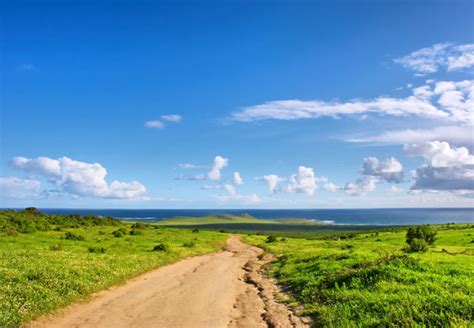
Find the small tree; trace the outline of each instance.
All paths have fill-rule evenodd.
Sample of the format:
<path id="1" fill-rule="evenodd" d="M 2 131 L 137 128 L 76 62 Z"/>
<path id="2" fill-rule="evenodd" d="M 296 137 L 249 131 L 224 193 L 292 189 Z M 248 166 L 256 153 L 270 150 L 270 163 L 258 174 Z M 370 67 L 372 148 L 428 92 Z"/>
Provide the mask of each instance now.
<path id="1" fill-rule="evenodd" d="M 426 251 L 428 245 L 432 245 L 436 239 L 437 233 L 429 226 L 419 226 L 415 227 L 410 227 L 407 232 L 406 237 L 406 242 L 409 246 L 410 251 L 417 252 Z"/>

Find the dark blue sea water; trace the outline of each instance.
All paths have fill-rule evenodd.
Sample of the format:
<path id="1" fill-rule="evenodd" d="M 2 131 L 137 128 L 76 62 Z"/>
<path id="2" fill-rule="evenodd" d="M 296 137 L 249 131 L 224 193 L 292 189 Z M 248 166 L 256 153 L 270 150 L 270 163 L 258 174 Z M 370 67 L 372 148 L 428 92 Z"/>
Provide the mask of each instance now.
<path id="1" fill-rule="evenodd" d="M 161 219 L 179 216 L 204 216 L 210 214 L 235 214 L 237 215 L 247 213 L 259 219 L 296 218 L 304 218 L 325 221 L 328 223 L 339 224 L 384 225 L 402 225 L 419 224 L 456 223 L 474 223 L 474 208 L 432 208 L 428 209 L 324 209 L 272 210 L 268 209 L 262 210 L 251 209 L 237 210 L 233 209 L 219 210 L 212 209 L 206 210 L 201 209 L 197 210 L 150 209 L 41 209 L 42 212 L 53 214 L 75 214 L 86 215 L 91 214 L 103 216 L 110 216 L 118 218 L 127 219 L 161 220 Z"/>

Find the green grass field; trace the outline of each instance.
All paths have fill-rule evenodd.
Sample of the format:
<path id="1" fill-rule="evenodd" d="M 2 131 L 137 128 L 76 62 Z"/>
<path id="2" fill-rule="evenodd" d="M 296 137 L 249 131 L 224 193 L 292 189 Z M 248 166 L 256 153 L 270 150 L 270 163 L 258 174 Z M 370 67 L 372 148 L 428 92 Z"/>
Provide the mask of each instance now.
<path id="1" fill-rule="evenodd" d="M 0 327 L 13 327 L 87 297 L 92 293 L 123 282 L 132 277 L 189 256 L 198 255 L 220 250 L 229 234 L 200 229 L 243 231 L 242 239 L 277 255 L 277 260 L 269 266 L 270 273 L 291 295 L 289 303 L 293 305 L 303 305 L 305 314 L 312 317 L 316 327 L 412 327 L 435 326 L 472 327 L 474 320 L 474 225 L 449 224 L 432 226 L 437 233 L 437 241 L 424 252 L 407 252 L 406 238 L 407 226 L 362 231 L 364 226 L 337 226 L 323 225 L 301 219 L 271 220 L 259 220 L 246 216 L 213 216 L 202 218 L 177 218 L 150 224 L 138 222 L 124 222 L 109 218 L 50 215 L 43 215 L 32 209 L 19 212 L 0 210 Z"/>
<path id="2" fill-rule="evenodd" d="M 278 255 L 278 260 L 271 265 L 270 273 L 293 294 L 292 300 L 304 305 L 304 313 L 314 318 L 315 326 L 334 327 L 395 327 L 406 326 L 469 327 L 473 325 L 474 315 L 474 225 L 439 225 L 434 227 L 438 234 L 438 240 L 425 253 L 410 253 L 405 251 L 406 228 L 399 231 L 358 233 L 338 239 L 337 235 L 319 240 L 309 240 L 301 238 L 276 238 L 277 242 L 266 242 L 266 237 L 254 235 L 245 236 L 246 241 L 262 247 L 267 251 Z"/>
<path id="3" fill-rule="evenodd" d="M 149 226 L 139 229 L 131 229 L 132 223 L 123 223 L 113 220 L 106 222 L 91 219 L 87 224 L 82 225 L 81 219 L 73 219 L 57 216 L 46 219 L 29 215 L 0 211 L 0 327 L 15 327 L 32 319 L 87 297 L 92 293 L 123 282 L 132 277 L 189 256 L 198 255 L 219 250 L 227 238 L 227 234 L 205 231 L 193 232 L 188 230 Z M 123 236 L 115 237 L 112 233 L 123 228 Z M 68 231 L 70 239 L 63 239 Z M 155 252 L 153 248 L 158 245 L 162 245 Z M 36 226 L 29 221 L 41 222 Z M 85 240 L 72 240 L 77 237 Z M 29 231 L 22 233 L 18 231 Z"/>

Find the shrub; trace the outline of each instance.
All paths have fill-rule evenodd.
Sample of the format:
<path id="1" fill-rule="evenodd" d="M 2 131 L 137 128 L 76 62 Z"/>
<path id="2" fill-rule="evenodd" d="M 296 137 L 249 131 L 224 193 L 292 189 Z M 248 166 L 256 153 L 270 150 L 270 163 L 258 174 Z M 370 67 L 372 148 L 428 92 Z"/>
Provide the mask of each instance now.
<path id="1" fill-rule="evenodd" d="M 137 222 L 135 223 L 130 227 L 133 229 L 146 229 L 147 226 L 145 226 L 147 225 L 141 222 Z"/>
<path id="2" fill-rule="evenodd" d="M 192 230 L 192 233 L 199 233 L 199 229 L 196 228 Z"/>
<path id="3" fill-rule="evenodd" d="M 58 251 L 63 250 L 64 246 L 62 242 L 58 242 L 60 243 L 56 243 L 52 245 L 49 246 L 50 250 L 54 251 Z"/>
<path id="4" fill-rule="evenodd" d="M 84 241 L 85 240 L 84 236 L 73 233 L 68 231 L 68 233 L 67 231 L 63 237 L 63 239 L 70 240 Z"/>
<path id="5" fill-rule="evenodd" d="M 275 236 L 271 235 L 267 237 L 265 242 L 268 243 L 275 242 L 277 241 L 277 237 Z"/>
<path id="6" fill-rule="evenodd" d="M 89 253 L 105 253 L 106 251 L 107 250 L 103 247 L 89 247 L 88 249 Z"/>
<path id="7" fill-rule="evenodd" d="M 188 241 L 183 243 L 183 247 L 187 247 L 191 248 L 195 246 L 197 244 L 193 241 Z"/>
<path id="8" fill-rule="evenodd" d="M 153 251 L 159 251 L 166 252 L 170 249 L 169 248 L 166 244 L 161 243 L 157 245 L 156 244 L 153 248 Z"/>
<path id="9" fill-rule="evenodd" d="M 132 235 L 143 235 L 143 232 L 140 230 L 136 228 L 135 228 L 131 230 L 130 230 L 129 234 Z"/>
<path id="10" fill-rule="evenodd" d="M 126 233 L 127 235 L 127 230 L 125 228 L 122 228 L 118 229 L 112 232 L 112 235 L 117 238 L 123 237 Z"/>
<path id="11" fill-rule="evenodd" d="M 414 252 L 424 252 L 426 251 L 428 247 L 428 243 L 423 239 L 421 239 L 415 238 L 411 240 L 409 244 L 409 251 Z"/>
<path id="12" fill-rule="evenodd" d="M 417 238 L 415 239 L 421 239 L 425 240 L 428 244 L 432 245 L 436 239 L 436 237 L 437 233 L 429 226 L 418 226 L 416 227 L 412 227 L 408 229 L 406 237 L 407 237 L 407 242 L 408 244 L 410 240 Z"/>
<path id="13" fill-rule="evenodd" d="M 6 235 L 9 236 L 16 236 L 18 235 L 18 231 L 16 229 L 8 228 L 5 231 Z"/>

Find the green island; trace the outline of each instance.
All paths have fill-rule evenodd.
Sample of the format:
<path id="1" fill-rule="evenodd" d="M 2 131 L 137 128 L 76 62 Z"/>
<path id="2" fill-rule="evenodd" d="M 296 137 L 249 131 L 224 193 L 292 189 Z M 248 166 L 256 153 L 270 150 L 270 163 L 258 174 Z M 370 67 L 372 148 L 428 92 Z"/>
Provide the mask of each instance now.
<path id="1" fill-rule="evenodd" d="M 289 295 L 285 302 L 313 320 L 316 327 L 388 327 L 439 326 L 470 327 L 474 320 L 474 224 L 447 224 L 418 227 L 376 227 L 327 225 L 303 219 L 260 220 L 247 216 L 211 216 L 200 218 L 176 218 L 150 223 L 121 221 L 116 219 L 91 216 L 83 217 L 76 215 L 45 215 L 32 208 L 21 211 L 0 211 L 0 327 L 16 327 L 38 317 L 88 297 L 93 293 L 123 282 L 135 276 L 186 257 L 219 251 L 231 233 L 238 235 L 246 243 L 255 245 L 276 256 L 266 269 Z"/>

